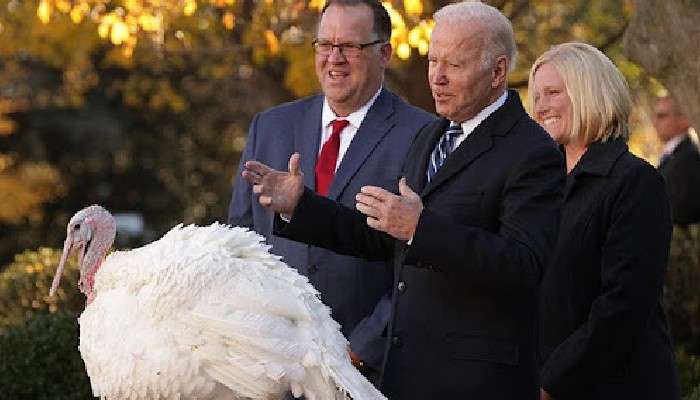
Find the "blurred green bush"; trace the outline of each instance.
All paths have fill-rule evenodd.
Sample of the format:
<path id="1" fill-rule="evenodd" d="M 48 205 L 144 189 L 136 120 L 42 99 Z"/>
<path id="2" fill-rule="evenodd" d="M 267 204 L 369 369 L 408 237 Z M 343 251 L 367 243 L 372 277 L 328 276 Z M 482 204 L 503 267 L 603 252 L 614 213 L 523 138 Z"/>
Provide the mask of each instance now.
<path id="1" fill-rule="evenodd" d="M 0 389 L 0 399 L 17 400 L 57 400 L 92 399 L 88 376 L 78 350 L 78 327 L 77 318 L 84 306 L 84 297 L 77 288 L 79 272 L 74 259 L 68 262 L 56 297 L 49 297 L 48 293 L 61 253 L 59 249 L 41 248 L 35 251 L 29 250 L 15 256 L 14 261 L 0 271 Z"/>
<path id="2" fill-rule="evenodd" d="M 60 312 L 55 314 L 35 313 L 24 322 L 10 327 L 0 335 L 0 389 L 0 399 L 17 400 L 21 399 L 42 400 L 77 400 L 92 399 L 92 394 L 88 377 L 78 350 L 78 324 L 75 314 Z"/>
<path id="3" fill-rule="evenodd" d="M 683 227 L 675 225 L 672 240 L 664 293 L 664 305 L 674 343 L 676 347 L 676 356 L 683 400 L 700 400 L 700 223 Z"/>
<path id="4" fill-rule="evenodd" d="M 65 267 L 64 275 L 55 297 L 49 297 L 49 291 L 55 271 L 61 256 L 61 250 L 46 248 L 41 248 L 37 250 L 27 250 L 15 256 L 13 262 L 0 270 L 0 315 L 0 331 L 9 326 L 21 323 L 32 316 L 38 314 L 55 313 L 61 311 L 78 315 L 84 307 L 85 297 L 79 292 L 77 284 L 79 277 L 79 270 L 73 259 L 69 259 Z"/>

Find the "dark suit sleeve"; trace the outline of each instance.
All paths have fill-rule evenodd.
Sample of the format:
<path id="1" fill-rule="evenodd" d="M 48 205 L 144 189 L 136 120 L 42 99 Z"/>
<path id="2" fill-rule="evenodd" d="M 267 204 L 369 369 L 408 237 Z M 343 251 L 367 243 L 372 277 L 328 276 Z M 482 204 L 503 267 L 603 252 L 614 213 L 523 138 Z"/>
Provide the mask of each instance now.
<path id="1" fill-rule="evenodd" d="M 381 261 L 388 260 L 392 257 L 394 246 L 393 239 L 385 233 L 374 230 L 366 224 L 366 217 L 358 211 L 350 209 L 325 197 L 319 196 L 309 189 L 304 187 L 304 192 L 289 223 L 286 223 L 276 214 L 273 228 L 276 235 L 331 250 L 339 254 L 355 256 L 371 261 Z"/>
<path id="2" fill-rule="evenodd" d="M 585 377 L 624 376 L 628 359 L 658 302 L 661 294 L 672 229 L 668 202 L 661 177 L 650 167 L 636 169 L 633 175 L 625 178 L 612 201 L 607 232 L 601 235 L 604 239 L 601 266 L 601 293 L 592 304 L 588 320 L 555 349 L 544 365 L 542 373 L 542 386 L 555 398 L 565 398 L 591 384 Z"/>
<path id="3" fill-rule="evenodd" d="M 249 160 L 253 159 L 256 140 L 257 128 L 260 116 L 258 113 L 254 118 L 250 125 L 245 148 L 241 155 L 238 169 L 234 178 L 233 192 L 229 208 L 228 219 L 228 223 L 233 226 L 241 226 L 253 229 L 254 225 L 252 208 L 254 199 L 252 195 L 252 187 L 241 175 L 244 163 Z"/>
<path id="4" fill-rule="evenodd" d="M 383 360 L 387 339 L 385 332 L 388 326 L 391 314 L 391 293 L 386 293 L 376 304 L 372 314 L 361 320 L 349 336 L 350 347 L 359 357 L 366 364 L 376 370 L 380 369 Z"/>
<path id="5" fill-rule="evenodd" d="M 439 210 L 424 209 L 420 217 L 413 240 L 406 254 L 406 264 L 431 265 L 436 268 L 458 270 L 471 280 L 494 289 L 507 290 L 522 288 L 530 290 L 538 285 L 552 248 L 555 244 L 561 205 L 561 193 L 565 176 L 562 155 L 554 146 L 546 145 L 525 154 L 520 162 L 514 165 L 502 193 L 502 209 L 499 221 L 500 225 L 497 232 L 490 232 L 483 228 L 464 225 L 450 218 L 440 215 Z"/>

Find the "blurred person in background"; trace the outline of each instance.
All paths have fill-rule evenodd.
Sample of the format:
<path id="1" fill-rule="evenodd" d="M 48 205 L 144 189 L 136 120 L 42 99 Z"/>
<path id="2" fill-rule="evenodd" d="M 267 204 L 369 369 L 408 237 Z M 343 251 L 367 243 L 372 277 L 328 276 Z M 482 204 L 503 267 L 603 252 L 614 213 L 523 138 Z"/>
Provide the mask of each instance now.
<path id="1" fill-rule="evenodd" d="M 541 399 L 569 400 L 574 399 L 679 399 L 679 391 L 671 341 L 661 303 L 662 289 L 669 251 L 671 224 L 670 208 L 662 177 L 651 165 L 631 154 L 626 144 L 631 100 L 625 80 L 611 61 L 595 47 L 581 43 L 567 43 L 550 48 L 534 63 L 530 72 L 528 94 L 532 115 L 564 149 L 568 172 L 558 242 L 541 287 L 540 317 L 543 339 L 541 381 Z"/>
<path id="2" fill-rule="evenodd" d="M 678 108 L 673 98 L 668 96 L 657 99 L 654 110 L 653 122 L 658 137 L 664 146 L 660 159 L 658 170 L 664 178 L 671 204 L 672 218 L 674 225 L 686 225 L 700 223 L 700 152 L 698 148 L 697 137 L 693 138 L 689 132 L 690 126 L 688 120 Z"/>

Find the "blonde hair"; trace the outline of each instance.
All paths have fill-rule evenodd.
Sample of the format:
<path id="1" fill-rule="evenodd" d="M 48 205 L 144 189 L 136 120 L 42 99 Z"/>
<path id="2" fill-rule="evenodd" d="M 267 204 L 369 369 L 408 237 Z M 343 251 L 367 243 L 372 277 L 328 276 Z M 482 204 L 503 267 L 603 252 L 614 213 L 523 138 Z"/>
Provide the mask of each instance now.
<path id="1" fill-rule="evenodd" d="M 481 28 L 485 34 L 483 38 L 482 59 L 481 58 L 482 67 L 487 68 L 501 55 L 505 55 L 508 59 L 508 72 L 512 71 L 516 63 L 517 55 L 517 49 L 512 26 L 509 20 L 495 7 L 476 1 L 464 1 L 447 5 L 436 11 L 433 16 L 436 23 L 441 22 L 458 26 L 471 26 Z"/>
<path id="2" fill-rule="evenodd" d="M 534 92 L 533 79 L 538 68 L 544 64 L 549 64 L 555 68 L 564 82 L 572 107 L 572 127 L 568 139 L 589 144 L 595 141 L 605 142 L 610 139 L 627 138 L 629 134 L 629 124 L 628 119 L 631 111 L 632 101 L 626 81 L 622 75 L 609 58 L 593 46 L 583 43 L 565 43 L 552 47 L 537 59 L 530 70 L 528 86 L 528 98 L 529 108 L 534 109 Z"/>

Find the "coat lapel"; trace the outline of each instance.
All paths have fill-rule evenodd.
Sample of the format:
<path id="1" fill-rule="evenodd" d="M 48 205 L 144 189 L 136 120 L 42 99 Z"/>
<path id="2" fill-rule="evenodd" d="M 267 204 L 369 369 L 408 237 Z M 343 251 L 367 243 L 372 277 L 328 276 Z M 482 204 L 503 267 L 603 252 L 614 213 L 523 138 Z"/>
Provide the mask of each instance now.
<path id="1" fill-rule="evenodd" d="M 510 90 L 504 104 L 483 121 L 448 157 L 446 161 L 434 177 L 432 181 L 423 188 L 420 196 L 425 197 L 453 176 L 468 166 L 481 155 L 489 151 L 493 145 L 493 136 L 501 136 L 507 134 L 514 124 L 525 112 L 519 99 L 517 92 Z M 432 146 L 427 151 L 429 157 L 432 150 Z"/>
<path id="2" fill-rule="evenodd" d="M 446 129 L 449 124 L 448 119 L 442 118 L 428 126 L 422 131 L 418 135 L 407 158 L 407 162 L 404 171 L 409 186 L 417 193 L 421 193 L 425 186 L 427 178 L 426 173 L 430 156 L 435 145 Z"/>
<path id="3" fill-rule="evenodd" d="M 368 112 L 352 140 L 337 170 L 329 189 L 328 197 L 333 200 L 337 200 L 343 192 L 351 179 L 361 167 L 372 152 L 395 124 L 388 118 L 394 114 L 394 106 L 391 95 L 386 89 L 383 89 Z"/>
<path id="4" fill-rule="evenodd" d="M 306 111 L 301 124 L 295 132 L 295 150 L 300 152 L 301 160 L 301 169 L 304 174 L 304 185 L 315 191 L 315 167 L 317 160 L 321 137 L 321 119 L 323 103 L 323 96 L 319 95 L 314 98 Z"/>

